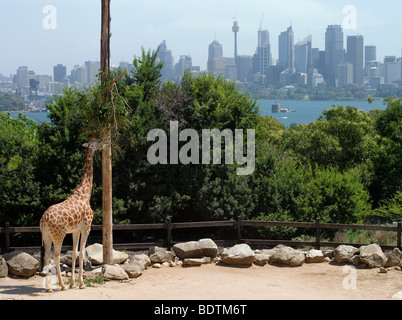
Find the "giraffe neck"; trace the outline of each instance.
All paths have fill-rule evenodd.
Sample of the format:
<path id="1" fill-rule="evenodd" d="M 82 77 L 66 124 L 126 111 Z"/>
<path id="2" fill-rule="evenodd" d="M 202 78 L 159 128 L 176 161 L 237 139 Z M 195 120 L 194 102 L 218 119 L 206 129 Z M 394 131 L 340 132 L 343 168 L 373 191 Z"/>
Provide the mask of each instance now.
<path id="1" fill-rule="evenodd" d="M 85 163 L 84 172 L 82 180 L 80 184 L 76 190 L 77 193 L 77 191 L 81 194 L 83 194 L 89 198 L 91 197 L 93 180 L 93 156 L 94 152 L 91 148 L 87 148 L 85 160 Z"/>

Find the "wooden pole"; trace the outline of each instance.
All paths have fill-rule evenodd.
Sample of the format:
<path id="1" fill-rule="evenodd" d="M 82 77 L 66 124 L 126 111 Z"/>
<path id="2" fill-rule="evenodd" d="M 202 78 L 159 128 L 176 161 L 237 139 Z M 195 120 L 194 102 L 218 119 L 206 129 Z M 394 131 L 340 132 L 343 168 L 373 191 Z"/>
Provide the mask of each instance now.
<path id="1" fill-rule="evenodd" d="M 238 216 L 237 223 L 237 242 L 240 243 L 241 243 L 241 220 L 240 216 Z"/>
<path id="2" fill-rule="evenodd" d="M 320 219 L 318 218 L 316 218 L 316 249 L 319 250 L 320 248 Z"/>
<path id="3" fill-rule="evenodd" d="M 111 147 L 111 133 L 110 128 L 106 128 L 104 135 L 102 139 L 106 146 L 102 151 L 102 223 L 103 245 L 103 262 L 106 264 L 111 264 L 112 260 L 113 244 L 113 236 L 112 205 L 112 171 L 111 154 L 112 156 Z M 110 0 L 102 0 L 102 8 L 101 43 L 101 67 L 102 75 L 101 79 L 102 83 L 106 82 L 108 77 L 110 65 L 110 15 Z"/>
<path id="4" fill-rule="evenodd" d="M 10 227 L 9 222 L 6 222 L 5 225 L 5 251 L 6 253 L 10 252 Z"/>
<path id="5" fill-rule="evenodd" d="M 167 250 L 170 250 L 171 248 L 171 219 L 168 219 L 167 222 Z"/>

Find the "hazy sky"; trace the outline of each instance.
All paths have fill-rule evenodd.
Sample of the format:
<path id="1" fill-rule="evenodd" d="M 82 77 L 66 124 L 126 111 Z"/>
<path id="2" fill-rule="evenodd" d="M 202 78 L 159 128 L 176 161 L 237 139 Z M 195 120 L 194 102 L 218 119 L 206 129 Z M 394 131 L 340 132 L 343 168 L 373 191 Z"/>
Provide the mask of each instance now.
<path id="1" fill-rule="evenodd" d="M 238 55 L 253 55 L 257 44 L 257 30 L 261 27 L 269 30 L 273 57 L 278 59 L 278 34 L 292 24 L 295 35 L 295 43 L 312 33 L 313 47 L 325 48 L 325 29 L 330 24 L 339 24 L 353 29 L 344 29 L 345 36 L 359 34 L 364 35 L 364 45 L 377 45 L 377 60 L 387 55 L 401 56 L 402 38 L 402 26 L 400 18 L 402 10 L 402 1 L 398 0 L 373 1 L 369 0 L 339 0 L 335 1 L 319 0 L 189 0 L 111 0 L 112 29 L 111 48 L 111 63 L 117 65 L 122 61 L 132 61 L 134 55 L 140 54 L 141 47 L 155 49 L 165 39 L 168 49 L 172 50 L 176 63 L 183 54 L 191 55 L 193 64 L 206 69 L 208 46 L 215 38 L 223 45 L 224 56 L 230 57 L 234 55 L 232 25 L 236 15 L 240 29 L 238 36 Z M 38 74 L 53 74 L 53 66 L 59 63 L 66 65 L 68 74 L 74 65 L 81 64 L 88 60 L 100 60 L 100 28 L 101 0 L 0 0 L 0 73 L 6 75 L 15 74 L 18 67 L 24 65 Z M 52 5 L 56 10 L 56 20 L 46 19 L 50 11 L 43 12 L 45 5 Z M 352 12 L 344 6 L 351 6 L 356 9 L 355 20 Z"/>

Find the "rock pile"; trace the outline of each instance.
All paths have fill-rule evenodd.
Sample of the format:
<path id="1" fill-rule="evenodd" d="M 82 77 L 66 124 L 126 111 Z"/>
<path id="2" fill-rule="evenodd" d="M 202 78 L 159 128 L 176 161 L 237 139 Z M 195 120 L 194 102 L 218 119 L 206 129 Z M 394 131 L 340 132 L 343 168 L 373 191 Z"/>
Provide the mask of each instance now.
<path id="1" fill-rule="evenodd" d="M 175 244 L 171 250 L 155 246 L 150 248 L 147 254 L 134 254 L 113 250 L 113 262 L 109 265 L 103 264 L 103 248 L 101 244 L 94 244 L 87 247 L 85 252 L 84 267 L 87 277 L 96 276 L 101 276 L 106 280 L 126 280 L 139 277 L 150 265 L 155 268 L 183 266 L 199 266 L 203 264 L 214 263 L 232 266 L 248 265 L 282 264 L 294 267 L 300 266 L 306 263 L 319 263 L 335 261 L 339 264 L 365 265 L 370 268 L 380 268 L 378 272 L 388 272 L 390 267 L 402 268 L 402 253 L 397 247 L 390 251 L 383 252 L 380 246 L 373 244 L 357 247 L 346 245 L 340 245 L 333 250 L 302 250 L 283 245 L 279 245 L 271 249 L 253 250 L 245 243 L 220 250 L 212 239 L 203 239 L 196 241 L 192 241 Z M 30 277 L 36 274 L 39 268 L 40 255 L 31 255 L 19 250 L 0 256 L 0 278 L 10 275 L 21 277 Z M 72 252 L 70 251 L 61 256 L 62 276 L 71 271 L 72 259 Z M 77 259 L 75 267 L 79 265 Z"/>
<path id="2" fill-rule="evenodd" d="M 398 266 L 402 265 L 402 252 L 398 248 L 394 248 L 392 252 L 384 253 L 379 245 L 375 244 L 368 244 L 370 245 L 365 245 L 358 248 L 351 246 L 345 245 L 341 245 L 337 247 L 334 251 L 334 257 L 337 263 L 349 263 L 355 265 L 360 265 L 364 264 L 371 268 L 376 268 Z"/>

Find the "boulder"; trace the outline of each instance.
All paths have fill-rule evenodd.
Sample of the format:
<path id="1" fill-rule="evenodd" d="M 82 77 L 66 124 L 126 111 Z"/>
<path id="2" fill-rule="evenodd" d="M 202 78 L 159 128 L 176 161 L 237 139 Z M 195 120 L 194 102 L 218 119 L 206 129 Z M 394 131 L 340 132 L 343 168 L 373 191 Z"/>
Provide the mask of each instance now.
<path id="1" fill-rule="evenodd" d="M 203 256 L 214 258 L 217 256 L 218 251 L 218 247 L 213 240 L 209 238 L 204 238 L 206 239 L 201 239 L 198 241 L 200 245 L 200 247 L 202 251 Z"/>
<path id="2" fill-rule="evenodd" d="M 269 259 L 276 251 L 276 248 L 272 248 L 274 249 L 265 249 L 261 250 L 261 254 L 266 255 L 267 255 Z"/>
<path id="3" fill-rule="evenodd" d="M 129 278 L 128 274 L 117 264 L 113 264 L 115 265 L 104 265 L 102 269 L 102 277 L 106 280 L 128 280 Z"/>
<path id="4" fill-rule="evenodd" d="M 39 268 L 39 261 L 27 253 L 19 251 L 15 251 L 6 254 L 2 257 L 6 260 L 9 274 L 16 275 L 14 276 L 30 277 L 34 275 Z"/>
<path id="5" fill-rule="evenodd" d="M 360 249 L 360 260 L 371 268 L 377 268 L 384 267 L 387 261 L 387 257 L 386 256 L 383 252 L 381 248 L 378 244 L 369 244 L 371 245 L 361 246 Z"/>
<path id="6" fill-rule="evenodd" d="M 202 258 L 185 258 L 183 261 L 183 266 L 199 266 L 202 264 L 207 264 L 212 262 L 211 257 L 204 257 Z"/>
<path id="7" fill-rule="evenodd" d="M 149 266 L 151 266 L 151 262 L 149 256 L 145 254 L 136 254 L 130 257 L 129 261 L 130 262 L 134 261 L 139 263 L 143 268 L 144 269 L 145 269 Z"/>
<path id="8" fill-rule="evenodd" d="M 173 252 L 166 250 L 166 249 L 155 246 L 153 247 L 151 247 L 148 253 L 149 258 L 151 263 L 161 263 L 166 262 L 170 263 L 174 259 L 174 255 Z"/>
<path id="9" fill-rule="evenodd" d="M 353 259 L 353 256 L 358 254 L 359 251 L 360 250 L 355 247 L 348 245 L 339 245 L 334 251 L 334 257 L 337 263 L 346 263 Z"/>
<path id="10" fill-rule="evenodd" d="M 88 246 L 85 250 L 85 254 L 86 258 L 90 261 L 92 265 L 99 265 L 103 264 L 103 245 L 98 243 Z M 125 262 L 128 258 L 128 254 L 124 252 L 113 250 L 112 255 L 112 264 L 121 264 Z"/>
<path id="11" fill-rule="evenodd" d="M 151 265 L 151 262 L 149 257 L 145 254 L 137 254 L 139 255 L 134 255 L 130 257 L 128 264 L 125 265 L 124 268 L 125 271 L 130 278 L 135 278 L 139 277 L 146 268 Z"/>
<path id="12" fill-rule="evenodd" d="M 247 244 L 238 244 L 230 248 L 226 249 L 223 250 L 220 256 L 223 263 L 231 265 L 249 265 L 253 263 L 254 261 L 254 253 L 251 249 Z"/>
<path id="13" fill-rule="evenodd" d="M 269 261 L 270 255 L 265 254 L 261 253 L 257 253 L 259 254 L 255 254 L 254 259 L 254 263 L 260 265 L 264 265 L 268 263 Z"/>
<path id="14" fill-rule="evenodd" d="M 7 277 L 8 275 L 8 269 L 7 264 L 5 259 L 1 257 L 0 260 L 0 278 Z"/>
<path id="15" fill-rule="evenodd" d="M 130 261 L 129 263 L 124 266 L 124 270 L 129 277 L 132 278 L 136 278 L 140 276 L 145 269 L 144 266 L 137 261 Z"/>
<path id="16" fill-rule="evenodd" d="M 216 257 L 218 252 L 218 248 L 214 241 L 208 238 L 204 239 L 200 239 L 199 241 L 192 241 L 181 243 L 175 244 L 173 247 L 174 252 L 180 259 L 191 258 L 201 258 L 205 256 L 209 257 L 214 258 Z"/>
<path id="17" fill-rule="evenodd" d="M 73 252 L 71 249 L 64 254 L 60 255 L 60 263 L 71 267 L 72 265 L 72 256 Z M 91 270 L 92 265 L 85 255 L 84 254 L 83 265 L 83 269 L 87 271 Z M 75 264 L 75 268 L 78 268 L 79 266 L 79 256 L 78 254 L 76 260 Z"/>
<path id="18" fill-rule="evenodd" d="M 322 251 L 324 256 L 324 258 L 328 258 L 330 259 L 334 258 L 334 250 L 328 249 Z"/>
<path id="19" fill-rule="evenodd" d="M 311 249 L 306 253 L 305 260 L 306 263 L 319 263 L 324 262 L 324 255 L 322 251 L 320 250 Z"/>
<path id="20" fill-rule="evenodd" d="M 87 271 L 85 274 L 86 279 L 96 279 L 102 277 L 103 266 L 98 266 L 93 268 L 92 267 L 91 271 Z"/>
<path id="21" fill-rule="evenodd" d="M 273 264 L 277 263 L 282 264 L 286 264 L 292 266 L 302 266 L 305 261 L 305 255 L 304 253 L 300 251 L 287 246 L 280 245 L 276 247 L 275 246 L 275 250 L 272 256 L 270 257 L 269 262 Z"/>
<path id="22" fill-rule="evenodd" d="M 359 255 L 355 255 L 351 257 L 348 260 L 349 263 L 355 266 L 357 266 L 361 264 L 363 262 L 360 260 L 360 256 Z"/>
<path id="23" fill-rule="evenodd" d="M 389 267 L 398 266 L 402 263 L 402 252 L 398 249 L 400 248 L 394 248 L 390 254 L 387 258 L 387 263 L 386 261 L 385 267 Z"/>
<path id="24" fill-rule="evenodd" d="M 187 241 L 189 242 L 178 243 L 173 246 L 173 250 L 177 256 L 181 259 L 190 258 L 198 258 L 202 256 L 202 252 L 199 241 Z"/>

